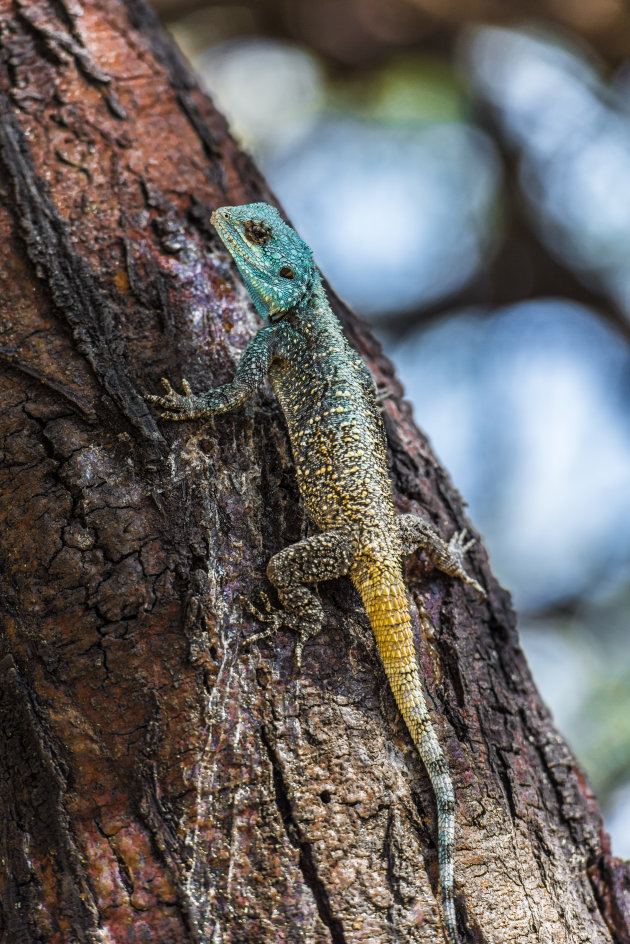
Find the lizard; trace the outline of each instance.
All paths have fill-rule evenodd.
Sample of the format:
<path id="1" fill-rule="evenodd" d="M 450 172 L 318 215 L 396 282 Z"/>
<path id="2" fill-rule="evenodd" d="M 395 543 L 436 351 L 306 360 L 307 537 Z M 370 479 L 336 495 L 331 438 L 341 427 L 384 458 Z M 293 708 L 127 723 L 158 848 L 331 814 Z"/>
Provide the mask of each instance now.
<path id="1" fill-rule="evenodd" d="M 268 627 L 248 639 L 262 639 L 283 626 L 297 632 L 295 659 L 300 668 L 304 644 L 321 630 L 325 611 L 312 585 L 348 574 L 362 598 L 393 695 L 432 783 L 437 806 L 439 879 L 444 923 L 449 944 L 459 942 L 454 901 L 455 796 L 447 761 L 432 724 L 415 655 L 413 624 L 402 571 L 402 557 L 422 547 L 433 566 L 469 585 L 483 598 L 484 590 L 464 568 L 464 554 L 474 543 L 464 531 L 455 533 L 447 544 L 430 524 L 414 514 L 397 514 L 387 459 L 386 437 L 374 381 L 364 361 L 350 345 L 331 307 L 310 248 L 270 204 L 255 203 L 216 209 L 210 219 L 233 260 L 264 323 L 244 350 L 232 381 L 196 396 L 187 380 L 181 379 L 183 394 L 177 393 L 166 378 L 162 378 L 163 394 L 146 396 L 164 410 L 164 420 L 189 420 L 223 413 L 239 407 L 269 378 L 288 427 L 300 494 L 307 513 L 319 531 L 272 556 L 266 571 L 283 608 L 275 611 L 264 596 L 264 614 L 248 602 L 251 612 Z"/>

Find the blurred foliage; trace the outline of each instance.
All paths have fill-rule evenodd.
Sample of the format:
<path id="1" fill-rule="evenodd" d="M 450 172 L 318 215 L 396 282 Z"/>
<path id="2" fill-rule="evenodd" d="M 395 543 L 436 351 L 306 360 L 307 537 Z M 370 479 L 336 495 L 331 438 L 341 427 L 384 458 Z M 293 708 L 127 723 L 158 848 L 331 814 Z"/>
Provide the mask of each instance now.
<path id="1" fill-rule="evenodd" d="M 523 627 L 528 651 L 538 678 L 549 691 L 557 687 L 557 720 L 587 769 L 598 795 L 605 798 L 613 795 L 620 785 L 629 784 L 630 758 L 630 665 L 627 626 L 627 614 L 630 608 L 630 584 L 623 582 L 602 599 L 595 602 L 577 598 L 556 609 L 526 620 Z M 623 837 L 623 850 L 628 848 L 628 835 Z"/>
<path id="2" fill-rule="evenodd" d="M 601 57 L 612 65 L 619 64 L 630 52 L 630 10 L 623 0 L 512 0 L 509 4 L 498 0 L 248 0 L 230 3 L 201 0 L 153 0 L 155 8 L 167 22 L 194 17 L 197 11 L 204 10 L 197 21 L 212 29 L 215 41 L 245 34 L 289 39 L 306 46 L 336 65 L 357 68 L 388 58 L 393 51 L 408 48 L 439 49 L 444 51 L 452 46 L 463 26 L 477 23 L 512 26 L 540 22 L 566 30 L 573 36 L 580 38 Z"/>
<path id="3" fill-rule="evenodd" d="M 373 121 L 397 124 L 417 124 L 428 122 L 461 121 L 465 118 L 466 106 L 463 88 L 451 63 L 435 56 L 412 57 L 399 54 L 383 68 L 356 76 L 346 76 L 344 82 L 333 84 L 330 95 L 330 106 Z"/>

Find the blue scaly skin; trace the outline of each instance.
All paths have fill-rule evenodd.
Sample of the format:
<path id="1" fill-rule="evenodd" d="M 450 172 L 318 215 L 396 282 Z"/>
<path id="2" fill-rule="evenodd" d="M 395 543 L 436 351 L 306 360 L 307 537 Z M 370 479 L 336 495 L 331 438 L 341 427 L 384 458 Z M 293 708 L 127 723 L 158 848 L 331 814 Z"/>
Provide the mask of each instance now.
<path id="1" fill-rule="evenodd" d="M 240 406 L 268 377 L 284 412 L 289 431 L 299 487 L 307 513 L 321 532 L 286 548 L 271 559 L 266 572 L 282 603 L 282 611 L 249 609 L 269 627 L 251 638 L 259 639 L 286 625 L 297 632 L 296 657 L 299 666 L 305 642 L 321 630 L 324 610 L 311 587 L 319 582 L 348 574 L 362 597 L 394 697 L 428 772 L 435 792 L 438 815 L 438 856 L 443 915 L 449 944 L 458 944 L 454 899 L 454 792 L 446 760 L 431 723 L 415 655 L 412 623 L 402 572 L 402 557 L 422 546 L 434 566 L 472 586 L 483 597 L 485 592 L 463 568 L 464 553 L 474 542 L 465 540 L 465 532 L 455 534 L 447 545 L 425 521 L 411 514 L 396 514 L 387 461 L 385 436 L 373 380 L 363 360 L 349 345 L 329 304 L 309 248 L 270 205 L 260 203 L 218 209 L 212 216 L 213 223 L 234 260 L 257 309 L 266 321 L 244 351 L 233 381 L 195 396 L 186 380 L 182 381 L 184 395 L 177 394 L 163 378 L 164 395 L 148 397 L 164 409 L 163 419 L 184 420 L 222 413 Z"/>

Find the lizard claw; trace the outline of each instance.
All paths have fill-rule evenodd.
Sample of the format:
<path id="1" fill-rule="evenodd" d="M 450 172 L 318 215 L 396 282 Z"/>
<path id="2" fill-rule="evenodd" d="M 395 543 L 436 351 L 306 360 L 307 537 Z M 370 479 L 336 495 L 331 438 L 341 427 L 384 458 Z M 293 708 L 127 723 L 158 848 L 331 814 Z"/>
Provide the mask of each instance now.
<path id="1" fill-rule="evenodd" d="M 245 640 L 246 644 L 268 638 L 282 628 L 289 628 L 298 634 L 294 652 L 295 663 L 298 674 L 301 670 L 303 650 L 309 639 L 318 634 L 322 628 L 319 622 L 300 619 L 298 615 L 281 609 L 275 609 L 270 602 L 266 592 L 260 592 L 260 599 L 264 613 L 244 597 L 239 598 L 242 604 L 258 621 L 269 625 L 265 629 L 247 636 Z"/>
<path id="2" fill-rule="evenodd" d="M 481 598 L 486 598 L 487 594 L 478 582 L 468 574 L 464 567 L 464 558 L 466 553 L 476 542 L 476 538 L 471 538 L 467 541 L 467 530 L 463 529 L 452 536 L 448 544 L 447 549 L 455 566 L 455 571 L 453 575 L 459 577 L 462 581 L 470 586 L 478 593 Z"/>
<path id="3" fill-rule="evenodd" d="M 183 378 L 182 383 L 183 394 L 178 394 L 173 388 L 167 378 L 162 377 L 160 381 L 164 391 L 164 395 L 149 394 L 145 395 L 147 400 L 157 404 L 166 411 L 161 413 L 161 418 L 171 420 L 180 420 L 193 419 L 203 415 L 204 402 L 202 397 L 195 396 L 188 381 Z"/>
<path id="4" fill-rule="evenodd" d="M 465 553 L 476 543 L 476 539 L 472 538 L 467 541 L 467 529 L 463 530 L 454 534 L 447 545 L 447 549 L 453 561 L 455 562 L 463 569 Z"/>
<path id="5" fill-rule="evenodd" d="M 174 396 L 175 392 L 172 387 L 170 383 L 166 377 L 161 377 L 161 383 L 164 389 L 167 396 Z"/>
<path id="6" fill-rule="evenodd" d="M 476 543 L 476 539 L 472 538 L 466 542 L 467 534 L 467 529 L 463 529 L 463 530 L 454 534 L 449 541 L 448 548 L 453 557 L 457 558 L 462 564 L 463 562 L 464 554 Z"/>
<path id="7" fill-rule="evenodd" d="M 385 385 L 377 386 L 376 393 L 376 402 L 379 407 L 388 399 L 393 398 L 393 392 L 390 388 Z"/>
<path id="8" fill-rule="evenodd" d="M 261 622 L 271 622 L 276 612 L 272 606 L 267 595 L 264 591 L 260 591 L 260 600 L 265 611 L 265 614 L 261 613 L 260 610 L 253 605 L 250 600 L 244 597 L 240 597 L 241 602 L 249 611 L 253 615 Z"/>
<path id="9" fill-rule="evenodd" d="M 473 588 L 477 593 L 481 599 L 485 599 L 487 595 L 485 591 L 477 581 L 465 572 L 463 572 L 460 576 L 463 582 L 467 584 Z"/>
<path id="10" fill-rule="evenodd" d="M 284 621 L 282 612 L 274 609 L 271 604 L 266 593 L 260 592 L 260 599 L 265 612 L 261 612 L 257 607 L 252 604 L 250 600 L 244 597 L 240 598 L 242 604 L 258 621 L 269 625 L 269 627 L 256 633 L 249 635 L 246 639 L 247 644 L 248 643 L 267 638 L 279 630 Z"/>

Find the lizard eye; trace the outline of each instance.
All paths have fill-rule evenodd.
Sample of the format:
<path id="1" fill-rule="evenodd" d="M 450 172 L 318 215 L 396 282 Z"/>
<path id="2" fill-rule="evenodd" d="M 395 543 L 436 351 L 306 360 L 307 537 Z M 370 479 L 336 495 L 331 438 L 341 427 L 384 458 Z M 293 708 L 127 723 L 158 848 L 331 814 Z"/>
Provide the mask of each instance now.
<path id="1" fill-rule="evenodd" d="M 294 279 L 294 273 L 291 267 L 287 266 L 284 266 L 279 270 L 278 275 L 284 278 L 290 279 Z"/>
<path id="2" fill-rule="evenodd" d="M 254 220 L 250 220 L 245 223 L 244 232 L 246 239 L 250 242 L 255 244 L 264 245 L 268 242 L 272 235 L 271 229 L 265 224 Z"/>

